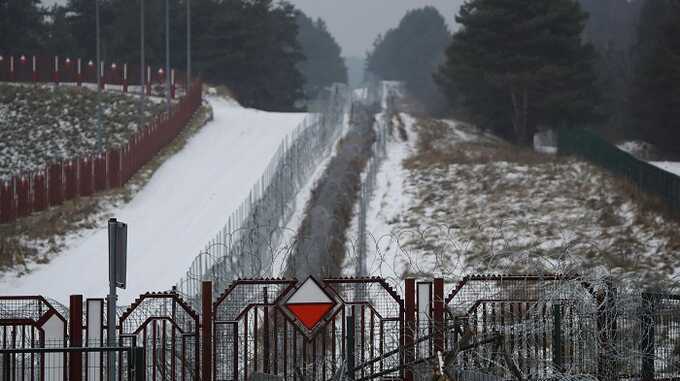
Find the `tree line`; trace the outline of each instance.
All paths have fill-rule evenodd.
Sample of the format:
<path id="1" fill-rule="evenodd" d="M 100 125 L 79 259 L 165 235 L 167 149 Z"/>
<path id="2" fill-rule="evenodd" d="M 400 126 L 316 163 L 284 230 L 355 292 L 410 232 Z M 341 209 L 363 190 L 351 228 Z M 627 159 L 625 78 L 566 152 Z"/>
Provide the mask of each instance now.
<path id="1" fill-rule="evenodd" d="M 530 144 L 534 133 L 543 128 L 587 126 L 617 138 L 644 138 L 666 150 L 679 151 L 680 125 L 680 0 L 467 0 L 456 15 L 457 29 L 453 34 L 447 30 L 443 17 L 432 6 L 408 12 L 397 27 L 378 37 L 371 52 L 367 56 L 367 69 L 386 79 L 403 80 L 412 94 L 428 106 L 430 112 L 447 112 L 522 144 Z"/>
<path id="2" fill-rule="evenodd" d="M 192 42 L 192 70 L 211 84 L 228 86 L 245 106 L 278 111 L 296 110 L 305 105 L 304 99 L 316 97 L 318 90 L 335 82 L 347 82 L 347 74 L 340 48 L 322 20 L 313 21 L 289 3 L 270 0 L 191 0 Z M 35 54 L 66 55 L 92 58 L 96 56 L 95 2 L 91 0 L 68 0 L 66 4 L 43 8 L 38 0 L 0 0 L 0 54 Z M 102 60 L 124 62 L 140 62 L 140 0 L 99 0 Z M 165 62 L 165 0 L 144 0 L 145 14 L 145 54 L 148 65 L 163 67 Z M 186 43 L 187 39 L 186 0 L 170 0 L 170 28 L 171 62 L 174 68 L 186 69 Z"/>

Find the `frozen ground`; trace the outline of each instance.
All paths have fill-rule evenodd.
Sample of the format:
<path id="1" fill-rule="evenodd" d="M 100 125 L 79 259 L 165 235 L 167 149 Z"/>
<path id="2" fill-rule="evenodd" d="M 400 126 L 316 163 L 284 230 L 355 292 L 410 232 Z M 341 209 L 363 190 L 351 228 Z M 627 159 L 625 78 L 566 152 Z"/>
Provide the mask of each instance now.
<path id="1" fill-rule="evenodd" d="M 49 162 L 77 157 L 94 151 L 96 143 L 96 101 L 95 92 L 90 89 L 64 86 L 56 87 L 47 85 L 33 86 L 6 84 L 0 84 L 0 179 L 7 178 L 15 174 L 38 170 Z M 104 147 L 120 146 L 127 143 L 130 136 L 138 130 L 138 99 L 133 96 L 114 92 L 102 92 L 104 136 Z M 162 111 L 165 107 L 151 98 L 147 98 L 146 116 L 149 117 Z"/>
<path id="2" fill-rule="evenodd" d="M 243 108 L 218 97 L 210 97 L 209 101 L 214 111 L 214 119 L 191 138 L 183 150 L 165 162 L 155 173 L 147 185 L 127 204 L 111 209 L 109 214 L 129 224 L 128 289 L 121 291 L 120 304 L 129 302 L 142 292 L 167 289 L 182 276 L 195 257 L 224 221 L 243 200 L 262 173 L 282 139 L 304 119 L 304 114 L 269 113 Z M 107 255 L 105 222 L 96 228 L 67 237 L 66 250 L 51 258 L 48 264 L 29 264 L 30 272 L 20 277 L 8 272 L 0 281 L 0 289 L 5 295 L 40 294 L 52 297 L 62 302 L 68 302 L 68 294 L 77 293 L 90 297 L 103 297 L 107 292 Z"/>
<path id="3" fill-rule="evenodd" d="M 374 237 L 369 242 L 368 274 L 392 277 L 440 275 L 455 281 L 465 274 L 481 272 L 579 272 L 592 271 L 641 276 L 650 282 L 671 280 L 677 275 L 677 263 L 680 258 L 680 224 L 665 219 L 653 210 L 643 208 L 624 184 L 606 173 L 582 161 L 537 153 L 517 148 L 458 123 L 450 121 L 418 120 L 402 113 L 401 119 L 409 136 L 405 142 L 391 134 L 388 145 L 388 156 L 378 175 L 378 186 L 368 212 L 368 230 Z"/>
<path id="4" fill-rule="evenodd" d="M 664 161 L 662 162 L 649 162 L 652 164 L 667 171 L 675 174 L 679 176 L 680 176 L 680 162 L 672 162 Z"/>

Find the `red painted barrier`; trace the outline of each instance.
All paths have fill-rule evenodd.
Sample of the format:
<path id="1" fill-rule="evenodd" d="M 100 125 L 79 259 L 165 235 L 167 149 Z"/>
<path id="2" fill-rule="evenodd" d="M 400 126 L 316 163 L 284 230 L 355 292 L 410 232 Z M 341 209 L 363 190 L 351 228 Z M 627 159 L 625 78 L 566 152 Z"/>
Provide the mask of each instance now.
<path id="1" fill-rule="evenodd" d="M 30 199 L 30 182 L 28 178 L 23 176 L 16 182 L 17 202 L 17 217 L 24 217 L 30 214 L 32 211 Z"/>
<path id="2" fill-rule="evenodd" d="M 0 186 L 0 223 L 12 222 L 19 216 L 29 215 L 32 211 L 41 211 L 48 207 L 62 204 L 64 200 L 72 200 L 79 196 L 89 196 L 96 192 L 122 186 L 142 167 L 147 163 L 176 137 L 191 119 L 194 113 L 201 106 L 202 84 L 197 80 L 181 101 L 173 107 L 170 115 L 165 114 L 157 116 L 149 120 L 147 125 L 131 137 L 125 146 L 111 149 L 96 156 L 76 158 L 64 163 L 59 163 L 48 165 L 46 171 L 16 176 L 19 180 L 12 180 Z M 70 81 L 63 74 L 72 75 L 73 81 L 78 79 L 78 63 L 70 60 L 68 66 L 65 60 L 59 60 L 60 76 L 61 81 Z M 15 73 L 20 78 L 31 80 L 31 70 Z M 0 63 L 0 75 L 3 68 L 10 68 L 4 56 Z M 25 65 L 32 68 L 32 59 L 27 59 Z M 42 78 L 43 73 L 37 70 L 37 77 Z M 40 60 L 36 58 L 36 67 L 39 67 Z M 10 76 L 6 72 L 3 78 Z"/>
<path id="3" fill-rule="evenodd" d="M 79 194 L 82 196 L 89 196 L 94 193 L 93 174 L 93 161 L 90 157 L 86 157 L 78 160 L 79 170 L 78 169 L 79 181 Z"/>
<path id="4" fill-rule="evenodd" d="M 107 189 L 106 159 L 106 155 L 101 154 L 94 157 L 94 188 L 95 192 L 99 192 Z"/>
<path id="5" fill-rule="evenodd" d="M 47 183 L 45 175 L 43 172 L 38 172 L 33 178 L 33 211 L 40 211 L 44 210 L 48 207 L 47 196 Z"/>
<path id="6" fill-rule="evenodd" d="M 6 181 L 0 185 L 0 223 L 4 223 L 13 221 L 16 217 L 14 215 L 13 207 L 14 202 L 13 183 L 10 181 Z"/>
<path id="7" fill-rule="evenodd" d="M 120 161 L 120 152 L 117 148 L 112 150 L 107 153 L 108 171 L 108 183 L 111 188 L 117 188 L 122 186 L 122 181 Z"/>
<path id="8" fill-rule="evenodd" d="M 64 166 L 64 200 L 74 200 L 77 196 L 78 187 L 77 170 L 78 170 L 77 161 L 72 160 L 67 162 Z"/>
<path id="9" fill-rule="evenodd" d="M 48 198 L 49 206 L 54 206 L 63 204 L 63 168 L 61 163 L 57 163 L 55 164 L 51 164 L 48 168 Z"/>

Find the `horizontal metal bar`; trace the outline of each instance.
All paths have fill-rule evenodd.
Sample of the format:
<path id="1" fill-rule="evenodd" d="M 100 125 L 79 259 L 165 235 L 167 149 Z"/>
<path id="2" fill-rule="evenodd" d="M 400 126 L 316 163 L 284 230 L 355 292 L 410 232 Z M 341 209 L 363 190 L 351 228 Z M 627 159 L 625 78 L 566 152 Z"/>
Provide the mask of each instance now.
<path id="1" fill-rule="evenodd" d="M 43 353 L 82 353 L 105 352 L 131 352 L 135 347 L 50 347 L 48 348 L 0 348 L 0 354 L 10 354 Z"/>

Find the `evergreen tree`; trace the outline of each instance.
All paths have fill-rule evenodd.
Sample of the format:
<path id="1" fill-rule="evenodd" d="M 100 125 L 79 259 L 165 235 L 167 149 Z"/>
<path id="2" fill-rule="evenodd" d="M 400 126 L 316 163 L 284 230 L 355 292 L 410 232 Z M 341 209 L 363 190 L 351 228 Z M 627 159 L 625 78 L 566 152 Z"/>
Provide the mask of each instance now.
<path id="1" fill-rule="evenodd" d="M 303 99 L 302 85 L 303 79 L 298 67 L 303 57 L 297 38 L 296 10 L 292 5 L 282 2 L 274 6 L 271 0 L 228 0 L 221 2 L 206 0 L 199 0 L 193 9 L 200 21 L 200 26 L 194 29 L 194 47 L 195 69 L 202 74 L 205 79 L 214 83 L 227 85 L 235 92 L 243 105 L 278 111 L 294 109 L 295 103 Z"/>
<path id="2" fill-rule="evenodd" d="M 676 152 L 680 152 L 680 84 L 680 1 L 674 0 L 647 0 L 641 18 L 638 46 L 642 53 L 640 64 L 637 69 L 635 86 L 631 101 L 634 113 L 644 137 L 663 149 Z"/>
<path id="3" fill-rule="evenodd" d="M 42 12 L 39 6 L 41 0 L 0 0 L 0 54 L 25 54 L 29 55 L 34 54 L 40 54 L 45 42 L 44 26 Z"/>
<path id="4" fill-rule="evenodd" d="M 456 19 L 461 26 L 447 51 L 447 61 L 440 69 L 437 77 L 441 86 L 450 97 L 453 105 L 464 110 L 469 118 L 480 126 L 490 128 L 523 144 L 529 144 L 539 125 L 572 125 L 596 119 L 597 92 L 594 84 L 597 77 L 594 70 L 595 53 L 592 45 L 583 43 L 581 39 L 587 16 L 574 0 L 470 0 L 463 5 Z"/>
<path id="5" fill-rule="evenodd" d="M 298 12 L 297 18 L 298 30 L 298 40 L 306 59 L 298 65 L 305 80 L 304 92 L 307 99 L 314 99 L 322 89 L 336 82 L 347 83 L 348 79 L 347 68 L 341 54 L 341 48 L 328 30 L 325 22 L 321 19 L 314 21 L 301 12 Z"/>
<path id="6" fill-rule="evenodd" d="M 51 9 L 51 21 L 46 27 L 48 34 L 45 48 L 42 54 L 55 55 L 59 55 L 71 57 L 79 51 L 78 43 L 72 34 L 67 18 L 67 8 L 59 5 L 54 5 Z"/>
<path id="7" fill-rule="evenodd" d="M 435 112 L 439 110 L 443 100 L 440 93 L 433 80 L 433 74 L 442 62 L 446 48 L 450 41 L 451 35 L 446 25 L 445 20 L 436 8 L 429 6 L 420 9 L 409 11 L 403 18 L 397 28 L 387 31 L 384 37 L 379 35 L 374 44 L 373 50 L 367 56 L 367 70 L 386 80 L 393 80 L 404 81 L 409 92 L 426 105 L 430 110 Z"/>
<path id="8" fill-rule="evenodd" d="M 71 34 L 77 39 L 79 48 L 74 54 L 85 59 L 94 59 L 96 56 L 96 21 L 95 2 L 91 0 L 69 0 L 67 5 L 68 15 L 67 20 L 71 30 Z M 111 0 L 99 0 L 100 12 L 100 38 L 102 58 L 104 61 L 108 56 L 108 52 L 111 39 L 112 25 L 114 18 L 114 11 Z"/>

